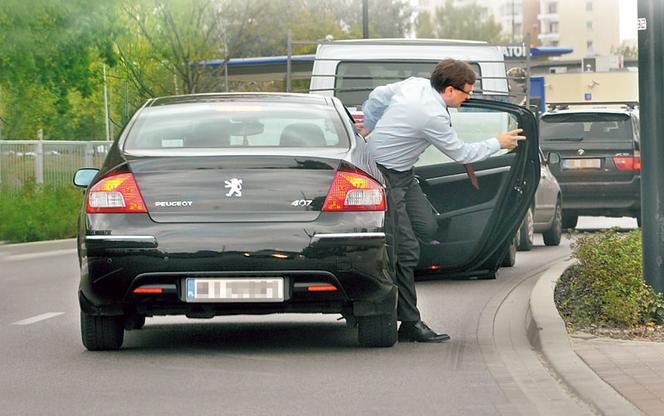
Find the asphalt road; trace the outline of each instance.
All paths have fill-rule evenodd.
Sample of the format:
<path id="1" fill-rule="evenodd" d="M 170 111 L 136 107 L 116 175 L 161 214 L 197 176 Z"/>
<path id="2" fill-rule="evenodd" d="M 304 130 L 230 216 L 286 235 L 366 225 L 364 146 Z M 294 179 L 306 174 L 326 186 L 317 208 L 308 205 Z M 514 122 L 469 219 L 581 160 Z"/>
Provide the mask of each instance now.
<path id="1" fill-rule="evenodd" d="M 551 262 L 570 257 L 569 241 L 565 238 L 559 247 L 544 247 L 539 234 L 532 252 L 518 252 L 516 267 L 501 269 L 495 281 L 436 280 L 418 283 L 419 304 L 425 320 L 435 329 L 448 332 L 453 340 L 442 344 L 402 343 L 387 349 L 363 349 L 357 346 L 356 332 L 332 315 L 300 315 L 221 317 L 210 320 L 190 320 L 178 317 L 149 318 L 144 329 L 127 333 L 122 351 L 88 353 L 81 344 L 76 293 L 78 268 L 74 250 L 0 256 L 0 281 L 5 289 L 0 314 L 0 415 L 85 415 L 146 414 L 173 415 L 399 415 L 590 414 L 586 407 L 561 387 L 526 340 L 524 324 L 529 293 L 538 276 Z M 632 219 L 580 218 L 579 228 L 595 229 L 615 225 L 631 228 L 637 225 Z"/>

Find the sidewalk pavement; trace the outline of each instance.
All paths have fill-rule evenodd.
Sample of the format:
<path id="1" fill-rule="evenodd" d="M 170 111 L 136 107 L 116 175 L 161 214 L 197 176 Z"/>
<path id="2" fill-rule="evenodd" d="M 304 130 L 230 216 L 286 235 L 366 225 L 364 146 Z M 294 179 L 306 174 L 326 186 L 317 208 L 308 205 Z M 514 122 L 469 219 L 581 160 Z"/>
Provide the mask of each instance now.
<path id="1" fill-rule="evenodd" d="M 643 341 L 630 341 L 596 337 L 588 334 L 577 334 L 569 336 L 555 306 L 553 295 L 556 282 L 564 270 L 571 265 L 573 261 L 566 261 L 555 264 L 540 277 L 531 294 L 528 321 L 529 337 L 533 346 L 543 355 L 544 359 L 553 371 L 568 388 L 599 413 L 605 415 L 629 415 L 633 414 L 664 415 L 664 343 Z"/>
<path id="2" fill-rule="evenodd" d="M 22 243 L 17 243 L 7 244 L 4 242 L 0 241 L 0 259 L 10 260 L 15 259 L 27 258 L 45 254 L 52 255 L 64 255 L 72 253 L 76 253 L 76 239 L 68 239 Z"/>

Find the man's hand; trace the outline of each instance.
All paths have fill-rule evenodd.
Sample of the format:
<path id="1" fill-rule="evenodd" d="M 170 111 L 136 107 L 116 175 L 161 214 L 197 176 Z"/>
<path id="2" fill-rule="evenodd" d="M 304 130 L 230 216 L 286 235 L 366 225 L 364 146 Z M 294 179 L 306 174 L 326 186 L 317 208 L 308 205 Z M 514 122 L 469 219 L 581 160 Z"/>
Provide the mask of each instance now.
<path id="1" fill-rule="evenodd" d="M 524 129 L 516 129 L 514 130 L 500 134 L 496 137 L 500 144 L 501 149 L 506 149 L 511 150 L 516 148 L 519 140 L 527 140 L 526 136 L 519 135 Z"/>
<path id="2" fill-rule="evenodd" d="M 366 129 L 362 121 L 358 121 L 354 123 L 356 128 L 361 136 L 364 137 L 365 137 L 370 134 L 370 130 Z"/>

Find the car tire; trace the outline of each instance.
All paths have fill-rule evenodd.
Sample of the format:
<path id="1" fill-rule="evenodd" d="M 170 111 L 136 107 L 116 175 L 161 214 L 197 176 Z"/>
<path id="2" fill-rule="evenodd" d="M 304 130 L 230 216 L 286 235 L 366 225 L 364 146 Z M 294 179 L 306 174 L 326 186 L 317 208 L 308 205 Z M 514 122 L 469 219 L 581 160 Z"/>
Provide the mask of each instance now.
<path id="1" fill-rule="evenodd" d="M 125 317 L 123 324 L 125 330 L 138 330 L 144 327 L 146 319 L 145 315 L 141 315 L 135 314 L 137 315 L 132 315 Z"/>
<path id="2" fill-rule="evenodd" d="M 392 347 L 397 341 L 397 315 L 395 310 L 391 313 L 378 315 L 358 317 L 358 339 L 361 346 L 366 347 Z"/>
<path id="3" fill-rule="evenodd" d="M 503 259 L 502 264 L 503 267 L 514 267 L 516 260 L 516 255 L 519 238 L 519 231 L 517 231 L 517 235 L 513 238 L 507 247 L 506 253 Z"/>
<path id="4" fill-rule="evenodd" d="M 80 318 L 82 341 L 87 350 L 92 351 L 113 350 L 117 350 L 122 346 L 124 335 L 124 320 L 122 316 L 94 316 L 81 310 Z"/>
<path id="5" fill-rule="evenodd" d="M 562 218 L 562 228 L 565 229 L 574 229 L 576 226 L 578 222 L 578 216 L 574 215 L 567 215 L 563 213 Z"/>
<path id="6" fill-rule="evenodd" d="M 518 247 L 517 247 L 519 251 L 529 251 L 532 249 L 534 240 L 534 225 L 533 212 L 531 208 L 527 212 L 525 217 L 520 228 L 519 235 Z"/>
<path id="7" fill-rule="evenodd" d="M 552 221 L 551 227 L 543 233 L 543 239 L 546 246 L 557 246 L 560 244 L 562 232 L 562 209 L 560 201 L 558 200 L 555 207 L 554 213 L 554 217 Z"/>

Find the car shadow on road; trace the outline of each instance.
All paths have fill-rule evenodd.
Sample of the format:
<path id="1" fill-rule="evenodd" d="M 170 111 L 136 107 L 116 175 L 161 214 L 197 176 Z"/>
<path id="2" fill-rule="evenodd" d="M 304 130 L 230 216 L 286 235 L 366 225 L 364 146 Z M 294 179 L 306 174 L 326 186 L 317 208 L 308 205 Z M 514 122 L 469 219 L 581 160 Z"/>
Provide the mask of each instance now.
<path id="1" fill-rule="evenodd" d="M 309 322 L 223 323 L 216 322 L 200 323 L 178 323 L 168 324 L 160 323 L 152 324 L 148 323 L 143 329 L 126 332 L 123 350 L 179 350 L 191 348 L 228 352 L 275 351 L 281 350 L 299 353 L 326 350 L 336 350 L 350 348 L 359 348 L 356 329 L 348 328 L 344 322 Z"/>

